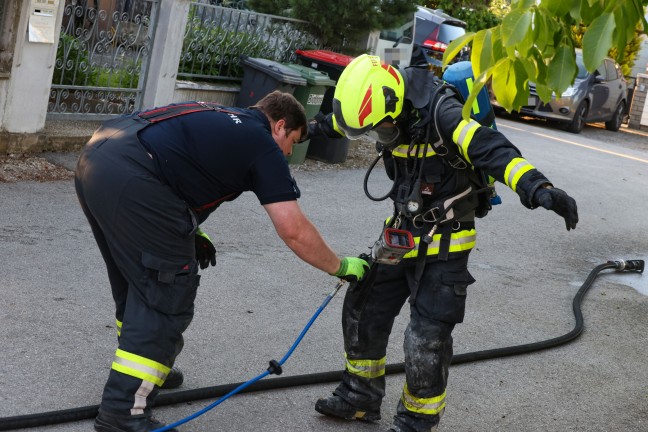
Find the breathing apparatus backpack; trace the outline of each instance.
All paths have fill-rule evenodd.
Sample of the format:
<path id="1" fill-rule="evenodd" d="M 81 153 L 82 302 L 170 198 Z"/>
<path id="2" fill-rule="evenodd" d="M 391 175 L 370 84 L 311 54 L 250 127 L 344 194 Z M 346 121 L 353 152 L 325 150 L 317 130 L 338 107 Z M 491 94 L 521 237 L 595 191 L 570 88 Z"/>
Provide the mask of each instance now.
<path id="1" fill-rule="evenodd" d="M 473 88 L 474 76 L 472 72 L 472 64 L 468 61 L 462 61 L 453 64 L 447 67 L 442 77 L 445 82 L 452 85 L 459 92 L 460 98 L 464 103 Z M 487 89 L 484 86 L 480 91 L 471 109 L 471 115 L 483 126 L 497 130 L 494 112 Z M 501 204 L 501 199 L 496 192 L 494 185 L 494 179 L 489 176 L 478 169 L 473 169 L 478 178 L 478 183 L 483 187 L 488 187 L 490 191 L 489 195 L 483 194 L 479 194 L 479 205 L 476 211 L 475 216 L 479 218 L 486 216 L 488 212 L 492 209 L 492 205 L 496 205 Z"/>

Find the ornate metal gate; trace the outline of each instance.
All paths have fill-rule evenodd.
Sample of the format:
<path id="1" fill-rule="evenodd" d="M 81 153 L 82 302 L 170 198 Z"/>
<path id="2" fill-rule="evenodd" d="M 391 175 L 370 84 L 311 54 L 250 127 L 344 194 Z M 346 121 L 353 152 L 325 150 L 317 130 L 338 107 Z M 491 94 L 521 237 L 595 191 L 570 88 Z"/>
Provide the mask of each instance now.
<path id="1" fill-rule="evenodd" d="M 48 117 L 67 118 L 99 119 L 132 112 L 141 108 L 141 101 L 154 31 L 153 25 L 159 6 L 159 0 L 65 0 L 65 7 L 48 107 Z"/>

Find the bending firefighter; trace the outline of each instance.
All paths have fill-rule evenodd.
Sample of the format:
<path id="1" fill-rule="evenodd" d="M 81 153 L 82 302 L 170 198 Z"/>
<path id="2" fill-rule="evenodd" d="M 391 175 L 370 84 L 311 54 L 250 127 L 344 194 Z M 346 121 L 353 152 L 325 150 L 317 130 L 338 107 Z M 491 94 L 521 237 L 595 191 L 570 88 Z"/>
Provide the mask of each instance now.
<path id="1" fill-rule="evenodd" d="M 249 109 L 231 108 L 199 102 L 170 105 L 108 121 L 98 129 L 83 150 L 78 161 L 75 182 L 78 197 L 106 265 L 116 309 L 118 344 L 94 427 L 100 432 L 144 432 L 164 426 L 152 417 L 151 409 L 160 387 L 178 387 L 183 377 L 173 363 L 183 347 L 183 334 L 193 318 L 195 299 L 200 278 L 197 271 L 216 264 L 216 251 L 211 241 L 198 227 L 224 202 L 232 201 L 245 191 L 253 191 L 268 214 L 280 238 L 302 260 L 327 273 L 349 280 L 362 278 L 368 262 L 354 257 L 339 259 L 297 204 L 300 194 L 285 158 L 306 132 L 307 124 L 304 109 L 292 95 L 275 90 Z"/>
<path id="2" fill-rule="evenodd" d="M 363 55 L 353 60 L 342 73 L 335 91 L 332 113 L 309 125 L 309 135 L 347 136 L 352 139 L 367 134 L 375 138 L 388 175 L 395 182 L 387 197 L 394 201 L 394 212 L 384 225 L 383 234 L 372 249 L 372 268 L 361 282 L 351 284 L 345 297 L 342 316 L 346 367 L 342 380 L 330 397 L 318 400 L 315 409 L 322 414 L 348 419 L 378 420 L 385 389 L 386 348 L 395 318 L 409 297 L 410 320 L 405 333 L 404 346 L 406 378 L 391 430 L 398 432 L 435 431 L 445 407 L 448 369 L 453 353 L 452 332 L 456 324 L 463 322 L 467 288 L 474 280 L 467 268 L 469 253 L 476 246 L 475 216 L 485 216 L 492 190 L 486 180 L 489 176 L 506 185 L 519 195 L 522 204 L 531 210 L 539 206 L 552 210 L 565 219 L 567 230 L 575 228 L 578 220 L 576 202 L 563 191 L 554 187 L 548 179 L 521 155 L 520 151 L 500 133 L 475 121 L 462 119 L 462 99 L 454 87 L 443 82 L 426 69 L 411 67 L 400 71 L 391 66 L 381 65 L 379 57 Z"/>

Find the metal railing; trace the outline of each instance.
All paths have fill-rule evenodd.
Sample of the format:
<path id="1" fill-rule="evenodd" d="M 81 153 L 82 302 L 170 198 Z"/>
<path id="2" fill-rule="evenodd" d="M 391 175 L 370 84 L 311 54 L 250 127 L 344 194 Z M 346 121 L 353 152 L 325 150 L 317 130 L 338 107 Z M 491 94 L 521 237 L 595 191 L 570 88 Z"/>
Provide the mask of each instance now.
<path id="1" fill-rule="evenodd" d="M 140 108 L 153 32 L 151 23 L 155 22 L 154 15 L 159 7 L 158 3 L 145 0 L 66 0 L 48 107 L 48 116 L 70 118 L 76 117 L 85 118 L 91 117 L 102 118 L 132 112 Z"/>
<path id="2" fill-rule="evenodd" d="M 281 62 L 294 61 L 296 49 L 314 49 L 320 47 L 317 39 L 307 32 L 308 22 L 299 20 L 197 2 L 192 2 L 190 9 L 179 66 L 178 75 L 182 79 L 215 81 L 224 80 L 240 80 L 243 75 L 243 71 L 240 61 L 240 56 L 258 57 Z"/>

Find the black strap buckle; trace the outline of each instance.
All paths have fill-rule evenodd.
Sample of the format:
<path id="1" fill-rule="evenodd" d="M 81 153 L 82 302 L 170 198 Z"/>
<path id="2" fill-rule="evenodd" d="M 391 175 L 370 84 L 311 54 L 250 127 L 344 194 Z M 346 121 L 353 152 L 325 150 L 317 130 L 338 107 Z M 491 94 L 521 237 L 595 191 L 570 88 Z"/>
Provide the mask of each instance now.
<path id="1" fill-rule="evenodd" d="M 455 169 L 457 169 L 462 170 L 467 168 L 468 166 L 465 160 L 458 155 L 456 155 L 450 160 L 448 160 L 449 165 Z"/>

